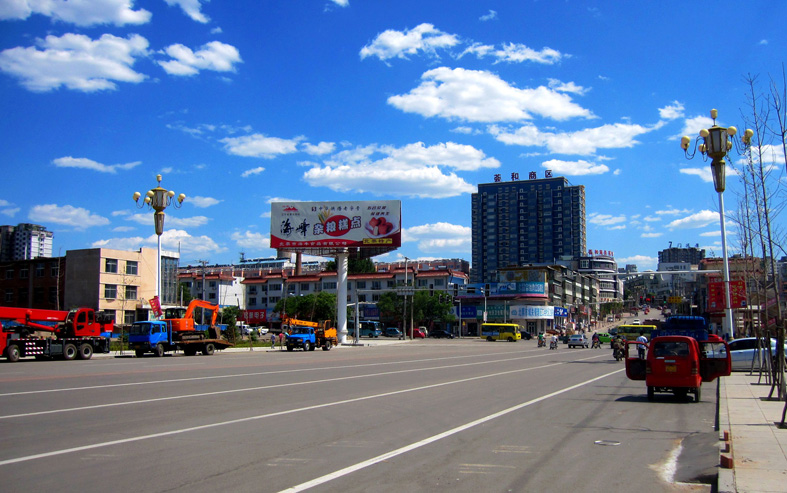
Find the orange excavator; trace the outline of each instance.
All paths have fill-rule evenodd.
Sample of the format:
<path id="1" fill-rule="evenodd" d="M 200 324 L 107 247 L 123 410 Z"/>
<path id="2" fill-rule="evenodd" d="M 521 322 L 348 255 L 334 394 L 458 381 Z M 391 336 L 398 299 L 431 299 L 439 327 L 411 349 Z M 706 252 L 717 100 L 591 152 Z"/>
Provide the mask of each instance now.
<path id="1" fill-rule="evenodd" d="M 219 310 L 219 306 L 199 299 L 195 299 L 191 301 L 186 309 L 181 307 L 175 308 L 169 308 L 165 310 L 165 316 L 164 320 L 167 324 L 172 332 L 191 332 L 196 331 L 194 317 L 195 308 L 201 308 L 212 312 L 209 324 L 209 331 L 216 331 L 210 337 L 219 337 L 218 329 L 216 327 L 216 323 Z"/>

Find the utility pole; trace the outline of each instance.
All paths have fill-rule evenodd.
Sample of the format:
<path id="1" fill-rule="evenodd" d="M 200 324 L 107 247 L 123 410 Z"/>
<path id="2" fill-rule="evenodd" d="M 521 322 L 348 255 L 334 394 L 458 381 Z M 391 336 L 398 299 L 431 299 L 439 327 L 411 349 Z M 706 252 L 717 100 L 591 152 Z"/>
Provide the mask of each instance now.
<path id="1" fill-rule="evenodd" d="M 205 260 L 198 260 L 197 262 L 202 265 L 201 274 L 202 272 L 201 294 L 200 299 L 206 302 L 205 293 L 205 268 L 209 261 Z M 204 324 L 204 308 L 201 312 L 200 324 Z"/>

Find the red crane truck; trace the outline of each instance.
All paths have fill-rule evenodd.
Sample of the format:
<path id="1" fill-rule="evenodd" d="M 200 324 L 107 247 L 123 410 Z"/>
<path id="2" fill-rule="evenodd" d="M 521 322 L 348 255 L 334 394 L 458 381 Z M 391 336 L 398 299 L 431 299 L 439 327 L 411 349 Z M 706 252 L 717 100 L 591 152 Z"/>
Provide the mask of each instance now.
<path id="1" fill-rule="evenodd" d="M 102 336 L 102 333 L 111 333 L 114 328 L 114 321 L 106 315 L 89 308 L 79 308 L 68 311 L 48 310 L 8 307 L 0 307 L 0 323 L 2 327 L 0 334 L 0 349 L 9 362 L 15 362 L 24 357 L 33 356 L 37 359 L 45 359 L 61 357 L 67 360 L 80 359 L 87 360 L 91 358 L 94 352 L 109 353 L 109 338 Z"/>

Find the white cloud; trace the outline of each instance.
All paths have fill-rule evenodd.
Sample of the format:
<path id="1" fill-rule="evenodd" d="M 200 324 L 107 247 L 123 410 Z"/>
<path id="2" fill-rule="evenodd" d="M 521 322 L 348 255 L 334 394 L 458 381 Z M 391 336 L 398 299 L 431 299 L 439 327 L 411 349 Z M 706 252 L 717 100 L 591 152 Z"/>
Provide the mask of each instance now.
<path id="1" fill-rule="evenodd" d="M 304 178 L 311 186 L 326 186 L 333 190 L 345 192 L 352 190 L 383 195 L 440 198 L 455 196 L 476 191 L 474 187 L 453 173 L 444 173 L 440 168 L 445 167 L 468 171 L 484 168 L 496 168 L 501 165 L 496 159 L 486 157 L 483 152 L 468 145 L 461 145 L 450 142 L 427 147 L 419 142 L 399 148 L 373 145 L 351 149 L 337 153 L 321 165 L 316 164 L 304 174 Z"/>
<path id="2" fill-rule="evenodd" d="M 181 251 L 181 259 L 184 255 L 199 254 L 211 254 L 222 253 L 228 249 L 219 245 L 212 239 L 207 236 L 193 236 L 183 230 L 171 229 L 165 229 L 161 237 L 163 250 Z M 116 238 L 96 241 L 91 246 L 95 248 L 107 248 L 123 250 L 136 250 L 143 246 L 152 247 L 157 247 L 157 236 L 153 234 L 147 237 Z"/>
<path id="3" fill-rule="evenodd" d="M 246 231 L 242 233 L 237 232 L 232 233 L 231 238 L 240 247 L 258 250 L 270 248 L 270 236 L 255 232 Z"/>
<path id="4" fill-rule="evenodd" d="M 141 36 L 134 34 L 126 38 L 120 38 L 106 33 L 95 41 L 84 35 L 68 33 L 60 37 L 49 35 L 44 40 L 38 39 L 37 43 L 41 49 L 34 47 L 15 47 L 0 52 L 0 69 L 20 79 L 23 86 L 32 91 L 45 92 L 64 86 L 69 89 L 86 92 L 116 89 L 114 81 L 139 83 L 147 77 L 131 69 L 137 57 L 147 55 L 148 41 Z"/>
<path id="5" fill-rule="evenodd" d="M 651 216 L 647 216 L 642 219 L 646 222 L 657 222 L 662 220 L 662 218 L 658 217 Z"/>
<path id="6" fill-rule="evenodd" d="M 210 19 L 201 12 L 201 0 L 165 0 L 167 4 L 171 6 L 176 5 L 180 6 L 186 15 L 196 22 L 207 23 Z"/>
<path id="7" fill-rule="evenodd" d="M 199 208 L 205 208 L 210 207 L 217 204 L 222 201 L 211 197 L 194 196 L 196 197 L 189 197 L 188 201 L 194 205 Z"/>
<path id="8" fill-rule="evenodd" d="M 182 227 L 198 227 L 207 224 L 210 219 L 204 216 L 195 216 L 188 218 L 182 218 L 171 213 L 166 213 L 164 229 L 172 227 Z M 130 215 L 125 219 L 141 225 L 153 227 L 153 217 L 152 213 L 138 213 L 136 214 Z"/>
<path id="9" fill-rule="evenodd" d="M 713 120 L 706 116 L 697 116 L 685 119 L 684 123 L 684 127 L 680 135 L 674 137 L 677 139 L 684 135 L 686 135 L 694 139 L 698 136 L 700 130 L 710 128 L 713 124 Z"/>
<path id="10" fill-rule="evenodd" d="M 676 209 L 672 207 L 668 209 L 655 211 L 655 214 L 660 215 L 672 215 L 687 214 L 691 212 L 690 210 L 686 209 Z"/>
<path id="11" fill-rule="evenodd" d="M 708 183 L 713 183 L 713 178 L 710 166 L 706 166 L 701 167 L 697 168 L 683 168 L 678 171 L 682 174 L 691 175 L 699 177 L 703 182 Z M 737 175 L 737 171 L 733 168 L 728 165 L 725 169 L 726 169 L 726 180 L 729 181 L 730 177 L 733 177 Z"/>
<path id="12" fill-rule="evenodd" d="M 2 214 L 8 217 L 14 217 L 21 209 L 18 207 L 8 207 L 10 208 L 6 208 L 0 209 L 0 214 Z"/>
<path id="13" fill-rule="evenodd" d="M 609 227 L 617 225 L 626 221 L 626 216 L 622 215 L 614 216 L 605 214 L 592 213 L 588 215 L 588 222 L 592 224 L 604 227 Z"/>
<path id="14" fill-rule="evenodd" d="M 28 215 L 29 219 L 39 224 L 45 224 L 50 223 L 72 227 L 77 230 L 82 230 L 96 226 L 104 226 L 110 224 L 109 219 L 93 213 L 86 209 L 68 205 L 62 206 L 54 204 L 47 204 L 43 205 L 37 205 L 33 207 Z M 152 218 L 148 218 L 152 223 Z"/>
<path id="15" fill-rule="evenodd" d="M 487 21 L 492 20 L 497 18 L 497 12 L 494 10 L 489 10 L 488 13 L 480 17 L 479 20 L 483 21 Z"/>
<path id="16" fill-rule="evenodd" d="M 699 236 L 704 237 L 719 237 L 721 236 L 721 232 L 722 231 L 718 230 L 716 231 L 712 231 L 700 233 Z"/>
<path id="17" fill-rule="evenodd" d="M 566 83 L 559 80 L 550 78 L 548 81 L 548 86 L 552 89 L 559 92 L 564 92 L 571 93 L 579 95 L 583 95 L 587 93 L 589 89 L 578 85 L 572 81 Z"/>
<path id="18" fill-rule="evenodd" d="M 635 124 L 620 123 L 603 125 L 599 127 L 585 129 L 573 132 L 542 132 L 535 125 L 528 123 L 517 129 L 512 130 L 496 125 L 490 126 L 488 130 L 497 140 L 506 144 L 526 146 L 545 146 L 553 153 L 573 155 L 592 155 L 599 149 L 630 148 L 639 143 L 634 137 L 650 132 L 653 128 Z"/>
<path id="19" fill-rule="evenodd" d="M 606 165 L 588 162 L 583 160 L 580 160 L 572 162 L 553 159 L 542 163 L 541 167 L 554 171 L 556 175 L 577 176 L 604 174 L 610 170 Z"/>
<path id="20" fill-rule="evenodd" d="M 283 139 L 275 137 L 270 137 L 260 134 L 255 134 L 246 136 L 220 139 L 220 142 L 225 144 L 225 150 L 231 154 L 240 156 L 251 157 L 258 157 L 267 159 L 271 159 L 279 155 L 294 153 L 298 151 L 297 146 L 299 142 L 303 140 L 303 137 L 298 137 L 294 139 Z"/>
<path id="21" fill-rule="evenodd" d="M 241 175 L 241 177 L 246 178 L 250 176 L 260 174 L 265 171 L 265 167 L 258 167 L 244 171 Z"/>
<path id="22" fill-rule="evenodd" d="M 217 41 L 213 41 L 204 45 L 196 52 L 181 44 L 174 44 L 167 47 L 164 51 L 172 60 L 156 62 L 170 75 L 187 76 L 195 75 L 201 70 L 208 70 L 220 72 L 235 72 L 235 64 L 242 63 L 238 50 L 234 46 Z"/>
<path id="23" fill-rule="evenodd" d="M 652 232 L 650 233 L 644 233 L 640 235 L 640 237 L 645 238 L 655 238 L 660 237 L 664 234 L 662 233 Z"/>
<path id="24" fill-rule="evenodd" d="M 423 73 L 420 85 L 404 95 L 395 95 L 388 98 L 389 104 L 405 112 L 416 113 L 426 117 L 438 117 L 476 122 L 494 122 L 527 120 L 537 116 L 559 120 L 565 120 L 577 117 L 589 118 L 593 116 L 591 112 L 574 103 L 569 96 L 543 86 L 532 89 L 517 89 L 490 72 L 455 68 L 440 67 Z"/>
<path id="25" fill-rule="evenodd" d="M 685 108 L 683 104 L 675 100 L 672 104 L 668 105 L 663 108 L 659 108 L 660 118 L 668 120 L 672 120 L 683 117 Z"/>
<path id="26" fill-rule="evenodd" d="M 136 228 L 129 226 L 119 226 L 112 229 L 113 232 L 125 232 L 132 231 Z"/>
<path id="27" fill-rule="evenodd" d="M 492 45 L 474 44 L 469 47 L 459 55 L 459 59 L 466 54 L 472 54 L 480 58 L 490 56 L 496 59 L 494 63 L 513 63 L 532 62 L 551 65 L 560 62 L 564 55 L 557 50 L 545 47 L 538 51 L 531 48 L 525 45 L 516 43 L 506 43 L 499 49 L 495 49 Z"/>
<path id="28" fill-rule="evenodd" d="M 334 151 L 336 147 L 335 143 L 329 142 L 320 142 L 319 144 L 315 145 L 308 143 L 302 144 L 303 151 L 309 154 L 314 155 L 321 155 L 328 154 Z"/>
<path id="29" fill-rule="evenodd" d="M 348 7 L 349 5 L 349 0 L 331 0 L 333 3 L 341 7 Z"/>
<path id="30" fill-rule="evenodd" d="M 39 14 L 52 18 L 52 20 L 75 24 L 79 26 L 87 26 L 99 24 L 112 24 L 119 26 L 130 24 L 145 24 L 151 19 L 151 13 L 145 9 L 132 10 L 133 0 L 73 0 L 69 1 L 57 0 L 5 0 L 0 3 L 0 19 L 26 19 L 33 14 Z"/>
<path id="31" fill-rule="evenodd" d="M 655 270 L 658 261 L 658 257 L 653 257 L 642 255 L 634 255 L 629 257 L 616 258 L 618 265 L 623 265 L 630 264 L 637 265 L 638 269 L 640 272 L 648 270 Z"/>
<path id="32" fill-rule="evenodd" d="M 420 250 L 424 252 L 465 252 L 469 253 L 471 249 L 472 231 L 470 227 L 441 222 L 423 225 L 409 228 L 404 228 L 402 232 L 402 242 L 417 242 Z"/>
<path id="33" fill-rule="evenodd" d="M 703 210 L 693 214 L 692 214 L 683 218 L 672 221 L 666 226 L 670 229 L 687 229 L 702 228 L 720 221 L 719 213 L 708 210 Z"/>
<path id="34" fill-rule="evenodd" d="M 85 158 L 76 158 L 69 156 L 66 157 L 58 158 L 52 161 L 56 167 L 71 168 L 78 168 L 89 169 L 105 173 L 116 174 L 118 170 L 130 170 L 142 163 L 138 161 L 122 164 L 107 165 Z"/>
<path id="35" fill-rule="evenodd" d="M 375 56 L 384 61 L 391 58 L 402 58 L 422 52 L 433 57 L 437 57 L 436 49 L 450 48 L 460 43 L 457 36 L 439 31 L 431 24 L 423 23 L 410 30 L 401 31 L 387 30 L 381 33 L 369 44 L 363 47 L 360 52 L 360 58 L 364 59 L 371 56 Z"/>

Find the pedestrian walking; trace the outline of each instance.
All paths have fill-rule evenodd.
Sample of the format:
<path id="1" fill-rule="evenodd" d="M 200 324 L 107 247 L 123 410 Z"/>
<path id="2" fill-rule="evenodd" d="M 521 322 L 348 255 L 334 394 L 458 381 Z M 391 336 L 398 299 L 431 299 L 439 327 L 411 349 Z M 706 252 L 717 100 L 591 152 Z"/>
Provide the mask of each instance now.
<path id="1" fill-rule="evenodd" d="M 275 349 L 276 335 L 272 332 L 271 331 L 270 337 L 271 345 L 271 349 Z"/>

